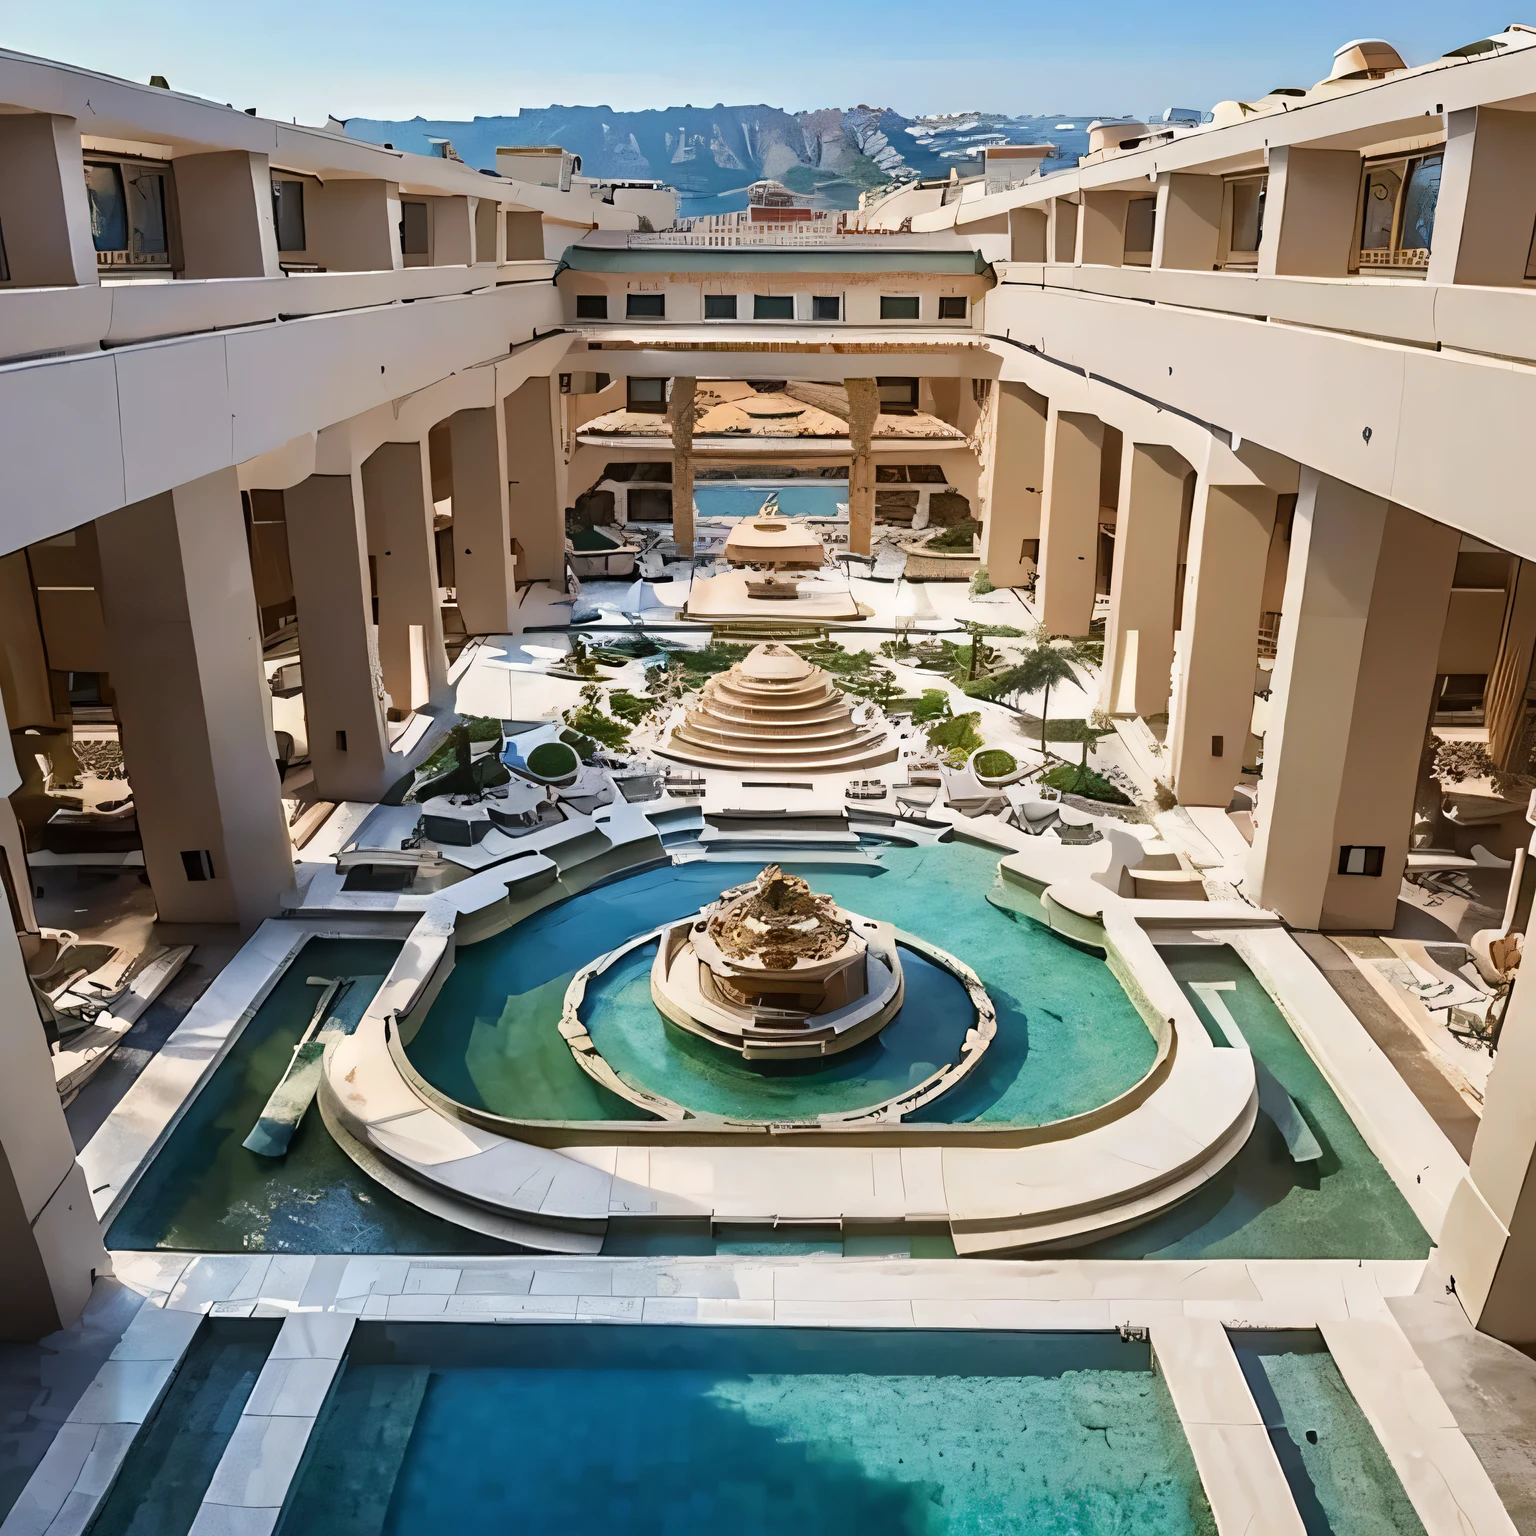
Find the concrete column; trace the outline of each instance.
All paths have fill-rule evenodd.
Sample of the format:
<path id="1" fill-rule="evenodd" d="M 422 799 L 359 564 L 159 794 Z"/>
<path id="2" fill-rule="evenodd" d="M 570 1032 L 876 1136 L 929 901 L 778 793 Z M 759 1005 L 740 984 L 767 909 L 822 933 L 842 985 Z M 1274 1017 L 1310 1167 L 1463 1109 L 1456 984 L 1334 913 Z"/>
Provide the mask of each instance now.
<path id="1" fill-rule="evenodd" d="M 71 1137 L 55 1085 L 52 1061 L 16 934 L 0 924 L 0 1253 L 0 1339 L 34 1340 L 75 1322 L 86 1304 L 96 1270 L 106 1270 L 107 1260 L 85 1176 L 75 1159 Z M 0 797 L 8 797 L 21 783 L 8 757 L 0 754 Z"/>
<path id="2" fill-rule="evenodd" d="M 473 206 L 474 252 L 474 262 L 481 264 L 494 264 L 500 260 L 499 240 L 501 229 L 501 221 L 499 217 L 499 204 L 492 198 L 470 199 Z"/>
<path id="3" fill-rule="evenodd" d="M 1201 271 L 1214 270 L 1220 261 L 1219 243 L 1224 183 L 1220 176 L 1164 172 L 1158 178 L 1157 213 L 1151 265 L 1155 268 Z"/>
<path id="4" fill-rule="evenodd" d="M 1516 286 L 1524 282 L 1536 212 L 1536 124 L 1530 113 L 1483 106 L 1454 111 L 1447 115 L 1447 140 L 1427 278 L 1429 282 Z"/>
<path id="5" fill-rule="evenodd" d="M 98 278 L 85 185 L 79 124 L 73 118 L 37 113 L 8 113 L 0 116 L 0 220 L 10 272 L 9 286 L 96 285 Z"/>
<path id="6" fill-rule="evenodd" d="M 172 922 L 232 922 L 248 928 L 277 912 L 282 895 L 293 885 L 293 852 L 283 817 L 261 656 L 259 628 L 237 474 L 230 468 L 98 519 L 102 606 L 110 649 L 110 672 L 149 878 L 161 920 Z"/>
<path id="7" fill-rule="evenodd" d="M 848 422 L 852 455 L 849 479 L 849 550 L 851 554 L 868 555 L 872 553 L 875 512 L 875 480 L 871 441 L 879 410 L 878 386 L 873 378 L 844 380 L 851 407 Z"/>
<path id="8" fill-rule="evenodd" d="M 1039 548 L 1041 514 L 1041 494 L 1044 478 L 1049 402 L 1022 383 L 1003 381 L 996 386 L 994 426 L 985 524 L 982 537 L 982 561 L 994 586 L 1013 587 L 1023 584 L 1037 565 L 1026 546 Z"/>
<path id="9" fill-rule="evenodd" d="M 1061 197 L 1050 200 L 1048 219 L 1048 260 L 1054 263 L 1070 264 L 1076 260 L 1077 231 L 1079 212 L 1077 204 Z"/>
<path id="10" fill-rule="evenodd" d="M 1123 264 L 1126 209 L 1130 195 L 1122 191 L 1084 191 L 1077 226 L 1076 263 L 1085 264 L 1118 266 Z"/>
<path id="11" fill-rule="evenodd" d="M 432 217 L 432 264 L 437 266 L 470 265 L 473 260 L 473 233 L 470 200 L 466 197 L 437 197 L 429 201 Z"/>
<path id="12" fill-rule="evenodd" d="M 674 376 L 668 401 L 667 415 L 672 441 L 672 503 L 673 541 L 679 552 L 687 557 L 692 557 L 695 544 L 693 434 L 696 416 L 695 409 L 696 378 Z"/>
<path id="13" fill-rule="evenodd" d="M 290 559 L 298 621 L 307 736 L 317 794 L 327 800 L 377 801 L 390 786 L 390 766 L 367 561 L 367 543 L 360 473 L 348 475 L 313 475 L 284 492 Z"/>
<path id="14" fill-rule="evenodd" d="M 332 180 L 322 185 L 306 184 L 305 203 L 306 257 L 330 271 L 398 270 L 403 267 L 399 230 L 401 216 L 399 184 L 377 180 Z"/>
<path id="15" fill-rule="evenodd" d="M 1179 537 L 1190 465 L 1168 446 L 1136 444 L 1127 438 L 1123 446 L 1110 607 L 1101 680 L 1100 707 L 1113 714 L 1149 716 L 1166 712 L 1168 705 L 1172 659 Z"/>
<path id="16" fill-rule="evenodd" d="M 1041 506 L 1038 607 L 1041 622 L 1052 635 L 1082 636 L 1088 634 L 1095 598 L 1104 425 L 1098 418 L 1085 414 L 1059 411 L 1053 404 L 1048 418 Z"/>
<path id="17" fill-rule="evenodd" d="M 377 604 L 378 650 L 384 689 L 402 716 L 444 697 L 447 690 L 447 664 L 442 628 L 427 445 L 423 442 L 382 444 L 363 464 L 361 474 Z"/>
<path id="18" fill-rule="evenodd" d="M 1459 540 L 1458 532 L 1304 467 L 1290 542 L 1290 558 L 1264 754 L 1260 824 L 1249 859 L 1248 894 L 1301 928 L 1387 929 L 1393 925 L 1412 824 L 1415 791 Z M 1383 847 L 1381 874 L 1340 873 L 1342 847 Z"/>
<path id="19" fill-rule="evenodd" d="M 509 514 L 512 533 L 521 551 L 517 564 L 519 579 L 545 581 L 564 590 L 564 515 L 559 501 L 555 465 L 555 437 L 552 418 L 552 380 L 533 377 L 505 398 L 504 405 L 509 483 Z"/>
<path id="20" fill-rule="evenodd" d="M 1488 729 L 1489 751 L 1496 764 L 1506 772 L 1523 771 L 1523 760 L 1529 745 L 1526 721 L 1526 700 L 1536 648 L 1536 564 L 1515 558 L 1510 571 L 1498 649 L 1485 689 L 1485 717 Z"/>
<path id="21" fill-rule="evenodd" d="M 473 635 L 509 633 L 513 627 L 517 600 L 509 516 L 506 428 L 504 413 L 497 407 L 459 411 L 447 422 L 452 483 L 454 578 L 458 604 L 467 632 Z"/>
<path id="22" fill-rule="evenodd" d="M 1041 207 L 1013 208 L 1009 213 L 1010 259 L 1017 262 L 1043 262 L 1047 259 L 1048 243 L 1048 213 Z"/>
<path id="23" fill-rule="evenodd" d="M 1518 973 L 1501 1033 L 1499 1049 L 1485 1090 L 1483 1113 L 1474 1141 L 1468 1174 L 1452 1196 L 1440 1236 L 1440 1254 L 1461 1304 L 1476 1327 L 1503 1340 L 1529 1346 L 1536 1338 L 1536 1112 L 1536 973 Z"/>
<path id="24" fill-rule="evenodd" d="M 267 155 L 238 151 L 178 156 L 174 167 L 185 278 L 194 279 L 281 276 L 274 224 L 269 162 Z"/>
<path id="25" fill-rule="evenodd" d="M 1271 149 L 1265 215 L 1257 267 L 1260 276 L 1282 275 L 1340 277 L 1347 275 L 1356 236 L 1355 226 L 1362 162 L 1356 151 L 1312 149 L 1281 146 Z"/>
<path id="26" fill-rule="evenodd" d="M 1260 610 L 1264 576 L 1278 495 L 1267 487 L 1210 485 L 1202 479 L 1196 490 L 1189 531 L 1179 647 L 1181 670 L 1171 707 L 1170 736 L 1174 792 L 1183 804 L 1227 807 L 1243 767 L 1242 758 L 1251 730 Z"/>

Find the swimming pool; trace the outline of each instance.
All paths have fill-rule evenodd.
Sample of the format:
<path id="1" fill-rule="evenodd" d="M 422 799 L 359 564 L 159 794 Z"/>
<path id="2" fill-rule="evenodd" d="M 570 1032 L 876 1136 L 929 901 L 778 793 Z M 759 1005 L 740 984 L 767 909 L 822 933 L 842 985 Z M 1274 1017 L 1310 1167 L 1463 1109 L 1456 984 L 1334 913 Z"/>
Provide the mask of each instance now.
<path id="1" fill-rule="evenodd" d="M 866 1330 L 361 1323 L 283 1515 L 284 1536 L 487 1536 L 512 1529 L 533 1533 L 826 1533 L 1137 1532 L 1139 1536 L 1204 1536 L 1215 1528 L 1182 1428 L 1146 1344 L 1103 1333 L 1048 1334 Z"/>
<path id="2" fill-rule="evenodd" d="M 848 490 L 846 481 L 798 481 L 772 485 L 755 485 L 695 483 L 695 510 L 703 518 L 740 518 L 758 515 L 771 492 L 777 497 L 777 511 L 783 516 L 833 518 L 847 515 Z"/>

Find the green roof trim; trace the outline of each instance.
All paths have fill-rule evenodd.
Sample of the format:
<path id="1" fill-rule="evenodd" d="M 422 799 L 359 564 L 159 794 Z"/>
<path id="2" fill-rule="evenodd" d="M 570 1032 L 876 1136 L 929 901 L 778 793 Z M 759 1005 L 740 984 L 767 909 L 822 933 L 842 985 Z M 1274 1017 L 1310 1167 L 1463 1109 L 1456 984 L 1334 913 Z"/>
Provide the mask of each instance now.
<path id="1" fill-rule="evenodd" d="M 972 249 L 925 251 L 908 249 L 889 252 L 865 249 L 841 251 L 792 246 L 724 248 L 714 247 L 649 248 L 636 250 L 571 246 L 566 249 L 559 269 L 592 272 L 801 272 L 834 273 L 863 272 L 924 273 L 976 276 L 987 274 L 990 266 Z"/>

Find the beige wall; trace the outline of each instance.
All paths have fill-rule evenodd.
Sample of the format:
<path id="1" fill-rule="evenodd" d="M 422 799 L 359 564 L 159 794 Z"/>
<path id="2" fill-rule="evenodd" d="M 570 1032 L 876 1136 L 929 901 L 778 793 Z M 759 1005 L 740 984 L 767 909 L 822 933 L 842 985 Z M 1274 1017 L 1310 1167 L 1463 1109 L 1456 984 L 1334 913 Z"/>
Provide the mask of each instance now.
<path id="1" fill-rule="evenodd" d="M 529 380 L 504 400 L 511 534 L 521 550 L 517 574 L 519 580 L 546 580 L 563 587 L 564 555 L 564 514 L 556 463 L 554 414 L 557 408 L 554 381 L 546 377 Z"/>
<path id="2" fill-rule="evenodd" d="M 280 275 L 273 216 L 270 170 L 266 156 L 237 150 L 177 157 L 174 167 L 185 278 L 192 279 L 269 277 Z"/>
<path id="3" fill-rule="evenodd" d="M 96 258 L 88 220 L 88 204 L 78 191 L 83 185 L 83 163 L 79 127 L 72 118 L 39 113 L 0 113 L 0 218 L 11 275 L 7 287 L 97 284 Z"/>
<path id="4" fill-rule="evenodd" d="M 995 414 L 991 436 L 991 455 L 984 481 L 986 506 L 981 558 L 995 587 L 1020 586 L 1037 567 L 1025 545 L 1038 545 L 1041 535 L 1041 496 L 1044 479 L 1049 402 L 1021 383 L 1003 383 L 994 388 Z"/>

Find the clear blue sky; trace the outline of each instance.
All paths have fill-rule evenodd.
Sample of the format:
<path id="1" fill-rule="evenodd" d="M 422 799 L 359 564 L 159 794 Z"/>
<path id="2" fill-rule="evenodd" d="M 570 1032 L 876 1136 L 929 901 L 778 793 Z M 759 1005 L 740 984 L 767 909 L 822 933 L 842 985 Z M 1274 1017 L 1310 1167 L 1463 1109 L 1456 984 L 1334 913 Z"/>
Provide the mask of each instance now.
<path id="1" fill-rule="evenodd" d="M 981 0 L 962 5 L 924 0 L 783 0 L 757 5 L 596 0 L 530 5 L 523 0 L 303 0 L 243 6 L 212 0 L 73 0 L 11 8 L 0 45 L 140 80 L 162 73 L 173 87 L 304 123 L 336 116 L 465 118 L 552 104 L 607 104 L 619 109 L 763 102 L 791 109 L 870 103 L 912 113 L 973 108 L 1019 112 L 1144 112 L 1169 105 L 1205 108 L 1224 97 L 1253 95 L 1278 85 L 1307 85 L 1326 74 L 1334 47 L 1359 36 L 1385 36 L 1413 65 L 1501 28 L 1516 8 L 1512 0 L 1291 0 L 1265 6 L 1242 0 L 1112 0 L 1076 7 Z"/>

